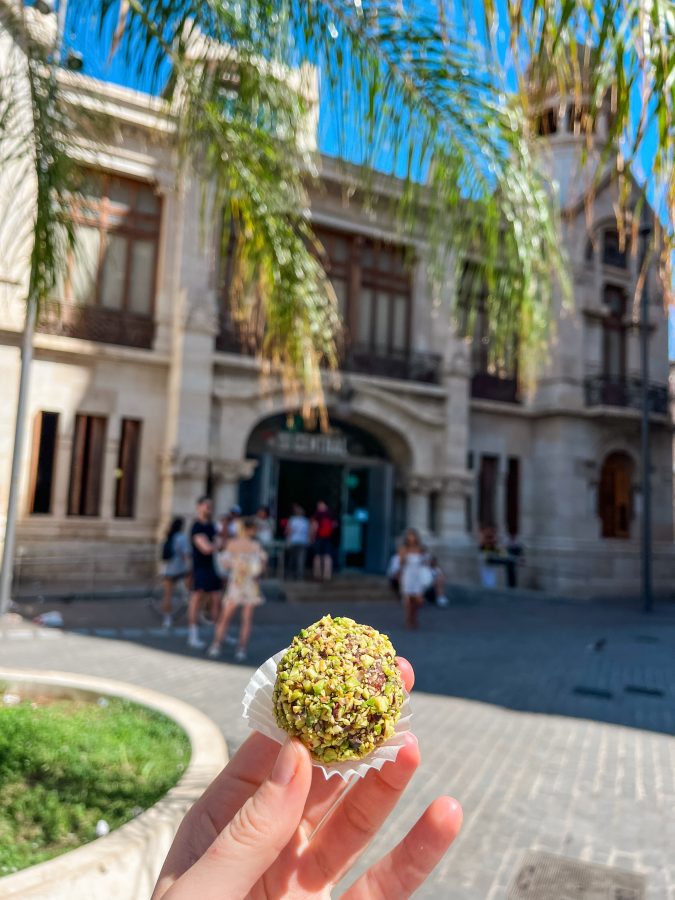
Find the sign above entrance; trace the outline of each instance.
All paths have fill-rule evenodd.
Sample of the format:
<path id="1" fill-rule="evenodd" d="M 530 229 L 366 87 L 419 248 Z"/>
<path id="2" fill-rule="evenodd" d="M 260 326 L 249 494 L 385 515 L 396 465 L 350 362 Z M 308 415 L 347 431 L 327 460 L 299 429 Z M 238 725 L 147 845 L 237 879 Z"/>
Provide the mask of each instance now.
<path id="1" fill-rule="evenodd" d="M 281 431 L 272 437 L 269 443 L 270 447 L 279 452 L 309 455 L 323 457 L 345 457 L 349 454 L 346 435 L 340 434 L 316 434 L 301 432 L 291 432 Z"/>

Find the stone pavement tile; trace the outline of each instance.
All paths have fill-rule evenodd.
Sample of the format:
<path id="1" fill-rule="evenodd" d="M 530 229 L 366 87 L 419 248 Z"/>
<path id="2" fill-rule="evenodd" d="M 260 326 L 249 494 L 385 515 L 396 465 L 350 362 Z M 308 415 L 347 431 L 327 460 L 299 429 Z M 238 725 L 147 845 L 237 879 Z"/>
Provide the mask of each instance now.
<path id="1" fill-rule="evenodd" d="M 389 631 L 399 651 L 413 660 L 418 678 L 413 698 L 414 727 L 420 741 L 422 764 L 396 815 L 374 842 L 355 874 L 393 845 L 439 793 L 452 793 L 463 802 L 466 823 L 459 839 L 418 897 L 496 900 L 503 897 L 525 851 L 535 848 L 646 873 L 649 900 L 667 899 L 675 884 L 675 740 L 671 714 L 673 694 L 664 700 L 624 693 L 622 686 L 639 677 L 647 685 L 675 685 L 675 615 L 661 614 L 658 644 L 639 643 L 634 636 L 646 630 L 644 620 L 629 609 L 494 603 L 488 601 L 446 611 L 425 609 L 420 634 L 403 633 L 398 607 L 364 605 L 343 610 Z M 233 665 L 228 655 L 216 663 L 185 652 L 184 637 L 160 637 L 146 628 L 136 642 L 67 634 L 59 642 L 0 640 L 2 663 L 86 671 L 144 684 L 195 704 L 220 725 L 232 750 L 248 733 L 241 716 L 241 697 L 253 667 Z M 261 610 L 251 648 L 255 665 L 286 644 L 298 627 L 320 616 L 323 608 L 269 605 Z M 572 688 L 581 682 L 608 688 L 616 695 L 609 701 L 575 695 Z M 592 641 L 608 636 L 602 655 L 586 649 Z M 630 727 L 642 718 L 646 729 Z M 135 629 L 129 617 L 118 620 Z"/>

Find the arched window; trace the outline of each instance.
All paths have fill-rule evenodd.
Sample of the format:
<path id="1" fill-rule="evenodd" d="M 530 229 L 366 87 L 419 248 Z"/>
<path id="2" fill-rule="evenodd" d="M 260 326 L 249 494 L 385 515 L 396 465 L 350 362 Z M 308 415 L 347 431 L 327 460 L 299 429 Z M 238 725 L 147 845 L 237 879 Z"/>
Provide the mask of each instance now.
<path id="1" fill-rule="evenodd" d="M 535 118 L 535 131 L 538 137 L 543 137 L 548 136 L 556 133 L 558 129 L 558 121 L 557 110 L 550 108 L 545 110 Z"/>
<path id="2" fill-rule="evenodd" d="M 608 228 L 603 232 L 603 264 L 612 266 L 617 268 L 626 269 L 628 261 L 628 238 L 625 239 L 622 246 L 619 233 L 616 229 Z"/>
<path id="3" fill-rule="evenodd" d="M 632 512 L 632 486 L 633 463 L 630 457 L 626 453 L 616 452 L 607 456 L 602 467 L 598 492 L 598 512 L 602 525 L 602 538 L 630 539 L 630 528 Z"/>

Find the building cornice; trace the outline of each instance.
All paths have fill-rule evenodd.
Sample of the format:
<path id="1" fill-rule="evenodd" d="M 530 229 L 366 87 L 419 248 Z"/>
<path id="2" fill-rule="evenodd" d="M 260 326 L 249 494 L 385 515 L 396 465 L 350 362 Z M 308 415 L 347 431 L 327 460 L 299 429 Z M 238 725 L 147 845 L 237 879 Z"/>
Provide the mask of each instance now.
<path id="1" fill-rule="evenodd" d="M 89 360 L 126 362 L 162 368 L 168 368 L 171 362 L 169 355 L 152 350 L 139 349 L 63 336 L 38 333 L 34 337 L 34 346 L 36 359 L 46 359 L 50 357 L 62 362 L 80 362 Z M 0 331 L 0 344 L 20 347 L 21 337 L 20 332 Z"/>
<path id="2" fill-rule="evenodd" d="M 74 107 L 87 111 L 106 115 L 126 124 L 133 125 L 167 135 L 175 133 L 175 122 L 168 103 L 164 99 L 146 93 L 115 85 L 81 74 L 59 69 L 58 78 L 64 100 Z"/>

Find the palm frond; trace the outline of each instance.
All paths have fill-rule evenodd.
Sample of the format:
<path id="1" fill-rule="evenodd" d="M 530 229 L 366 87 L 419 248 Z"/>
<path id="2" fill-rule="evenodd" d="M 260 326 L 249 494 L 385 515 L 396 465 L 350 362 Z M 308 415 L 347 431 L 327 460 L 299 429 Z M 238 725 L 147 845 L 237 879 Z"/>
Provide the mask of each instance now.
<path id="1" fill-rule="evenodd" d="M 49 35 L 42 35 L 29 17 L 33 11 L 25 8 L 3 7 L 1 27 L 12 39 L 17 51 L 11 55 L 12 62 L 0 82 L 0 89 L 4 123 L 2 130 L 3 163 L 8 166 L 17 187 L 17 193 L 4 191 L 2 201 L 7 207 L 0 220 L 7 225 L 16 222 L 12 210 L 16 203 L 16 196 L 26 198 L 31 210 L 22 218 L 30 224 L 30 236 L 17 233 L 3 236 L 5 240 L 13 240 L 20 256 L 27 246 L 30 260 L 27 300 L 38 308 L 52 293 L 65 269 L 68 249 L 73 243 L 73 229 L 68 211 L 79 176 L 69 151 L 68 136 L 72 130 L 72 121 L 60 94 L 56 61 L 53 57 L 53 45 Z M 24 195 L 20 191 L 27 183 L 30 189 Z"/>
<path id="2" fill-rule="evenodd" d="M 293 326 L 291 332 L 274 334 L 271 318 L 265 333 L 265 350 L 275 349 L 275 359 L 291 366 L 300 365 L 305 385 L 318 383 L 317 363 L 334 357 L 336 317 L 328 283 L 313 260 L 305 214 L 306 199 L 288 132 L 263 126 L 233 135 L 227 104 L 219 104 L 214 73 L 214 60 L 205 48 L 228 47 L 242 72 L 258 71 L 254 86 L 296 135 L 303 115 L 272 70 L 275 65 L 286 69 L 308 61 L 321 72 L 324 106 L 345 149 L 361 148 L 354 160 L 362 164 L 361 197 L 367 203 L 374 170 L 388 157 L 391 171 L 401 176 L 394 212 L 401 234 L 410 234 L 422 225 L 428 240 L 428 267 L 436 297 L 454 290 L 447 276 L 447 260 L 477 251 L 489 286 L 488 305 L 505 346 L 516 331 L 523 348 L 540 346 L 551 318 L 552 272 L 568 288 L 557 229 L 557 215 L 536 162 L 527 145 L 525 114 L 507 95 L 499 71 L 482 47 L 456 25 L 462 5 L 392 3 L 387 0 L 318 0 L 309 4 L 295 0 L 175 0 L 127 0 L 121 20 L 117 0 L 102 0 L 98 15 L 102 28 L 108 15 L 115 17 L 116 41 L 129 64 L 139 66 L 174 102 L 179 90 L 185 91 L 178 118 L 191 123 L 184 149 L 200 158 L 200 142 L 220 199 L 225 230 L 233 214 L 241 217 L 248 243 L 252 227 L 263 229 L 256 247 L 256 262 L 242 268 L 252 277 L 268 271 L 267 286 L 284 283 L 284 297 L 296 297 L 295 314 L 278 319 Z M 205 35 L 203 66 L 187 67 L 187 47 Z M 301 290 L 292 269 L 282 276 L 279 260 L 293 254 L 295 273 L 305 280 Z M 263 319 L 274 316 L 281 291 L 269 295 Z M 76 11 L 92 15 L 86 0 L 70 0 Z M 298 324 L 309 342 L 298 346 Z M 306 319 L 318 302 L 318 321 Z M 226 199 L 236 195 L 237 209 Z"/>
<path id="3" fill-rule="evenodd" d="M 561 96 L 572 96 L 575 103 L 587 105 L 584 126 L 588 150 L 598 153 L 595 182 L 586 201 L 591 204 L 595 185 L 610 172 L 618 187 L 617 221 L 622 240 L 630 235 L 632 248 L 638 248 L 637 236 L 647 199 L 654 208 L 652 245 L 661 251 L 663 288 L 666 299 L 674 300 L 671 263 L 675 240 L 675 9 L 674 0 L 607 0 L 597 3 L 592 0 L 532 0 L 524 7 L 519 0 L 506 0 L 506 21 L 493 6 L 486 9 L 490 27 L 509 29 L 514 66 L 518 76 L 521 98 L 526 102 L 535 87 L 542 93 L 553 83 Z M 607 137 L 597 135 L 595 125 L 606 111 Z M 631 174 L 642 175 L 638 180 L 641 192 L 634 210 L 635 181 Z"/>

